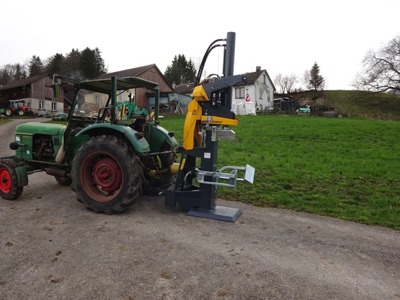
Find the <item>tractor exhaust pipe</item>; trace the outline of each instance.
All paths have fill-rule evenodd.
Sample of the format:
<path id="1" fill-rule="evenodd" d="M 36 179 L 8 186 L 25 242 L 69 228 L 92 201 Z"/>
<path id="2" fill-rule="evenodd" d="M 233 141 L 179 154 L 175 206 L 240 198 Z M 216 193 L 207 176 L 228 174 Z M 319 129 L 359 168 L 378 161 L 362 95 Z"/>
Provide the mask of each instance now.
<path id="1" fill-rule="evenodd" d="M 50 167 L 45 169 L 46 174 L 51 175 L 57 177 L 63 178 L 67 177 L 67 172 L 68 171 L 53 167 Z"/>

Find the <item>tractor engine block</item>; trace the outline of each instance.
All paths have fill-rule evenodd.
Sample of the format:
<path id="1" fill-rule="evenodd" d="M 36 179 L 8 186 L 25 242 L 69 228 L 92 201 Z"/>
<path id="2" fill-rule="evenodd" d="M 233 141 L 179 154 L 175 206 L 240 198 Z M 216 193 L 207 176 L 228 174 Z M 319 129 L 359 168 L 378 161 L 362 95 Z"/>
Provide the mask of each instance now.
<path id="1" fill-rule="evenodd" d="M 45 135 L 36 135 L 33 137 L 32 150 L 32 154 L 34 159 L 41 160 L 45 159 L 45 160 L 54 158 L 54 147 L 53 142 L 51 136 Z"/>

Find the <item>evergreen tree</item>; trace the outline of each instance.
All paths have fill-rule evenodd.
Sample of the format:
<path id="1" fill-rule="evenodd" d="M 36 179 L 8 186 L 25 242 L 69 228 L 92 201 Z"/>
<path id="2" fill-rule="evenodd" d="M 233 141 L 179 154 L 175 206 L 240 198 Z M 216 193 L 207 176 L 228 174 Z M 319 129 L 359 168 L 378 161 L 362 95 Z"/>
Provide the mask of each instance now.
<path id="1" fill-rule="evenodd" d="M 3 67 L 0 71 L 0 86 L 2 86 L 7 85 L 10 81 L 10 77 L 6 69 L 6 68 Z"/>
<path id="2" fill-rule="evenodd" d="M 18 80 L 26 78 L 27 76 L 26 72 L 23 66 L 22 66 L 18 63 L 16 64 L 15 65 L 15 69 L 14 80 Z"/>
<path id="3" fill-rule="evenodd" d="M 96 67 L 98 71 L 99 75 L 107 73 L 107 68 L 106 68 L 104 60 L 101 55 L 101 51 L 96 47 L 94 50 L 95 57 L 95 61 Z"/>
<path id="4" fill-rule="evenodd" d="M 49 59 L 47 64 L 46 67 L 46 71 L 51 74 L 59 74 L 64 75 L 65 73 L 66 66 L 65 61 L 65 57 L 61 54 L 57 53 Z"/>
<path id="5" fill-rule="evenodd" d="M 73 77 L 71 78 L 81 79 L 80 71 L 80 67 L 81 53 L 78 49 L 73 49 L 66 55 L 65 62 L 65 68 L 66 76 Z"/>
<path id="6" fill-rule="evenodd" d="M 187 61 L 184 55 L 179 54 L 178 56 L 174 56 L 174 58 L 171 65 L 167 66 L 166 70 L 164 74 L 165 78 L 170 84 L 174 83 L 178 85 L 186 83 L 191 83 L 195 81 L 196 77 L 196 70 L 192 61 L 191 60 Z"/>
<path id="7" fill-rule="evenodd" d="M 44 67 L 42 62 L 39 56 L 33 55 L 30 61 L 28 69 L 29 69 L 29 77 L 31 77 L 40 74 L 44 71 Z"/>
<path id="8" fill-rule="evenodd" d="M 72 49 L 65 57 L 62 53 L 57 53 L 46 60 L 46 64 L 43 64 L 39 56 L 33 55 L 28 65 L 29 66 L 18 64 L 8 64 L 0 68 L 0 85 L 5 85 L 13 81 L 28 77 L 27 72 L 30 77 L 46 72 L 53 74 L 58 74 L 74 78 L 78 80 L 91 79 L 97 78 L 98 76 L 107 72 L 104 61 L 98 48 L 92 49 L 88 48 L 88 47 L 81 52 L 77 49 Z"/>
<path id="9" fill-rule="evenodd" d="M 93 50 L 87 47 L 81 52 L 80 65 L 80 70 L 83 77 L 83 78 L 88 79 L 93 79 L 97 77 L 102 74 L 106 73 L 106 69 L 104 64 L 104 60 L 102 59 L 101 54 L 98 48 L 96 48 Z"/>
<path id="10" fill-rule="evenodd" d="M 318 90 L 322 90 L 324 87 L 324 83 L 325 79 L 318 73 L 320 73 L 320 69 L 316 61 L 309 72 L 309 84 L 308 88 L 313 89 L 316 91 Z"/>

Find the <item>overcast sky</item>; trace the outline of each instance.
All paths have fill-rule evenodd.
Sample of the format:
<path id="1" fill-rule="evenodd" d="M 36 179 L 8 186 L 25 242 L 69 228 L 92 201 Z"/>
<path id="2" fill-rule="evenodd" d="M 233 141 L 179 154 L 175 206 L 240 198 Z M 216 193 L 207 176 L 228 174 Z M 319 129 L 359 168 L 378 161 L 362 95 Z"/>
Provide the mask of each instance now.
<path id="1" fill-rule="evenodd" d="M 177 54 L 183 54 L 198 66 L 207 47 L 216 39 L 226 38 L 227 32 L 236 32 L 235 74 L 255 71 L 257 65 L 266 70 L 273 80 L 278 73 L 285 75 L 296 74 L 299 78 L 317 62 L 320 67 L 320 73 L 326 80 L 325 89 L 350 89 L 355 76 L 362 68 L 362 60 L 369 49 L 378 49 L 400 34 L 399 16 L 400 0 L 339 0 L 333 1 L 301 0 L 257 0 L 235 1 L 210 0 L 194 1 L 187 0 L 131 1 L 94 1 L 15 0 L 0 2 L 2 30 L 0 45 L 0 68 L 7 64 L 28 63 L 33 55 L 39 56 L 43 61 L 56 53 L 65 55 L 73 49 L 99 48 L 109 72 L 132 68 L 155 63 L 162 73 Z M 221 50 L 214 50 L 205 68 L 206 73 L 221 72 L 223 55 Z"/>

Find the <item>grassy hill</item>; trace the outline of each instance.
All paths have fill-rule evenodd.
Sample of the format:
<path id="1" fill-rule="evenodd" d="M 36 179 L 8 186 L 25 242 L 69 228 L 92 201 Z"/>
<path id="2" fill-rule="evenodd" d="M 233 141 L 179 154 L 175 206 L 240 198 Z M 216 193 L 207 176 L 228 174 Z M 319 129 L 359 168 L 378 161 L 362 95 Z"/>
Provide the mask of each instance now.
<path id="1" fill-rule="evenodd" d="M 304 92 L 293 94 L 291 95 L 301 103 L 331 106 L 335 108 L 335 110 L 347 116 L 357 118 L 397 120 L 400 120 L 400 96 L 386 93 L 378 93 L 363 91 L 335 90 L 327 90 L 329 91 L 317 92 Z"/>

